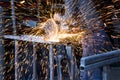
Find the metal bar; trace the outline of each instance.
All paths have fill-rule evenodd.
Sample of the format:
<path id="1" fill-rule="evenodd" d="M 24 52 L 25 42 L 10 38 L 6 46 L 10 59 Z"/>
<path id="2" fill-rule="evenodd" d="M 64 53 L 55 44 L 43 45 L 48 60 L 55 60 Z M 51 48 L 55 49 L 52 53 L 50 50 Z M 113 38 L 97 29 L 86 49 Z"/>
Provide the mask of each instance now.
<path id="1" fill-rule="evenodd" d="M 18 49 L 18 46 L 17 48 L 18 43 L 17 40 L 14 40 L 15 46 L 15 80 L 18 80 L 18 57 L 17 59 L 18 55 L 17 53 Z M 16 36 L 16 26 L 15 13 L 14 4 L 14 0 L 11 0 L 11 4 L 12 12 L 12 19 L 13 27 L 14 31 L 13 32 L 14 36 Z"/>
<path id="2" fill-rule="evenodd" d="M 85 70 L 93 68 L 101 67 L 107 65 L 120 61 L 120 49 L 118 50 L 116 50 L 109 52 L 104 53 L 91 56 L 81 58 L 81 65 L 80 66 L 81 70 Z"/>
<path id="3" fill-rule="evenodd" d="M 54 79 L 54 75 L 52 74 L 54 74 L 53 67 L 53 47 L 52 42 L 49 47 L 49 63 L 50 75 L 50 80 L 53 80 Z"/>
<path id="4" fill-rule="evenodd" d="M 86 63 L 84 64 L 87 65 L 98 62 L 109 59 L 114 58 L 120 56 L 120 50 L 116 50 L 114 51 L 113 51 L 105 53 L 95 55 L 86 57 L 83 57 L 82 60 L 85 60 Z"/>
<path id="5" fill-rule="evenodd" d="M 37 80 L 36 71 L 36 50 L 35 46 L 36 46 L 34 42 L 33 43 L 33 80 Z"/>
<path id="6" fill-rule="evenodd" d="M 27 35 L 16 36 L 10 35 L 4 35 L 3 37 L 7 39 L 22 40 L 23 41 L 35 42 L 44 43 L 49 43 L 51 42 L 44 41 L 44 37 L 40 36 Z"/>
<path id="7" fill-rule="evenodd" d="M 70 80 L 74 80 L 74 70 L 73 72 L 74 68 L 73 58 L 71 46 L 67 45 L 66 47 L 68 59 L 69 69 L 70 69 L 69 73 L 70 77 Z"/>
<path id="8" fill-rule="evenodd" d="M 17 48 L 18 43 L 16 39 L 15 41 L 15 80 L 18 80 L 18 66 L 19 68 L 18 61 L 18 53 L 17 55 L 18 47 Z"/>
<path id="9" fill-rule="evenodd" d="M 12 13 L 12 19 L 13 27 L 14 29 L 13 34 L 16 35 L 16 24 L 15 13 L 14 4 L 14 0 L 11 0 Z"/>
<path id="10" fill-rule="evenodd" d="M 119 62 L 120 61 L 120 57 L 116 58 L 118 57 L 111 59 L 109 59 L 104 61 L 98 62 L 100 63 L 95 63 L 90 65 L 84 66 L 86 67 L 81 66 L 81 68 L 80 66 L 81 70 L 88 70 L 94 68 L 92 69 L 102 67 L 106 65 L 113 64 L 111 63 Z"/>
<path id="11" fill-rule="evenodd" d="M 62 76 L 61 67 L 61 61 L 63 57 L 61 56 L 63 55 L 57 55 L 57 59 L 56 60 L 58 65 L 57 70 L 58 74 L 57 72 L 58 76 L 58 80 L 62 80 Z"/>
<path id="12" fill-rule="evenodd" d="M 55 58 L 57 66 L 57 78 L 58 80 L 62 80 L 62 76 L 61 65 L 61 60 L 65 57 L 66 53 L 66 51 L 65 46 L 60 44 L 61 45 L 56 45 L 56 54 L 54 58 Z"/>
<path id="13" fill-rule="evenodd" d="M 79 80 L 79 77 L 77 65 L 75 56 L 72 54 L 72 49 L 70 45 L 67 45 L 66 47 L 68 59 L 68 63 L 69 67 L 70 71 L 69 69 L 70 80 Z"/>
<path id="14" fill-rule="evenodd" d="M 3 25 L 2 20 L 2 13 L 3 11 L 1 5 L 0 8 L 0 79 L 3 80 L 4 78 L 3 72 L 4 70 L 4 51 L 3 38 L 2 39 L 3 33 L 3 28 L 2 23 Z"/>
<path id="15" fill-rule="evenodd" d="M 57 80 L 62 80 L 62 76 L 61 67 L 61 60 L 59 58 L 58 62 L 59 62 L 58 66 L 59 72 L 58 77 L 59 75 L 59 79 Z"/>
<path id="16" fill-rule="evenodd" d="M 108 74 L 109 66 L 107 65 L 103 67 L 103 80 L 108 80 Z"/>

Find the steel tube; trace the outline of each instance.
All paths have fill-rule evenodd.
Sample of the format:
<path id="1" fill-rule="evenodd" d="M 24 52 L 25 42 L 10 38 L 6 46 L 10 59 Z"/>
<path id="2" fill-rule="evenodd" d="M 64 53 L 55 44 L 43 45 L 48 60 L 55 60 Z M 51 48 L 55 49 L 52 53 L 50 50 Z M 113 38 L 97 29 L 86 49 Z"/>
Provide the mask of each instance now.
<path id="1" fill-rule="evenodd" d="M 53 64 L 53 47 L 52 42 L 49 47 L 49 64 L 50 76 L 50 80 L 53 80 L 54 78 L 54 77 Z"/>
<path id="2" fill-rule="evenodd" d="M 20 40 L 24 41 L 33 42 L 45 43 L 49 43 L 51 42 L 44 41 L 44 37 L 40 36 L 27 35 L 16 36 L 10 35 L 4 35 L 3 37 L 7 39 Z"/>
<path id="3" fill-rule="evenodd" d="M 108 80 L 108 74 L 109 66 L 107 65 L 103 67 L 103 80 Z"/>
<path id="4" fill-rule="evenodd" d="M 71 46 L 67 45 L 66 47 L 68 59 L 68 63 L 69 67 L 70 71 L 69 69 L 70 80 L 74 80 L 74 65 L 72 52 Z"/>
<path id="5" fill-rule="evenodd" d="M 120 60 L 120 50 L 115 50 L 113 51 L 104 53 L 91 56 L 81 58 L 81 65 L 80 66 L 81 70 L 85 70 L 93 68 L 101 67 L 107 65 L 117 62 L 119 62 Z"/>
<path id="6" fill-rule="evenodd" d="M 56 62 L 57 60 L 57 66 L 58 64 L 57 70 L 58 80 L 62 80 L 62 76 L 61 65 L 61 61 L 63 57 L 61 56 L 63 55 L 57 55 Z"/>
<path id="7" fill-rule="evenodd" d="M 2 20 L 2 13 L 3 11 L 1 5 L 0 7 L 0 79 L 4 80 L 2 79 L 4 79 L 3 71 L 4 73 L 4 50 L 3 37 L 2 39 L 3 35 L 3 28 L 2 23 L 3 25 Z"/>
<path id="8" fill-rule="evenodd" d="M 18 43 L 16 39 L 15 41 L 15 80 L 18 80 L 18 66 L 19 68 L 18 59 L 18 53 L 17 55 L 18 47 L 17 48 Z"/>
<path id="9" fill-rule="evenodd" d="M 34 42 L 33 43 L 33 80 L 37 80 L 36 71 L 36 50 L 35 46 L 36 46 Z"/>
<path id="10" fill-rule="evenodd" d="M 17 55 L 18 47 L 17 48 L 18 43 L 17 40 L 14 40 L 15 46 L 15 80 L 18 80 L 18 53 Z M 15 13 L 14 4 L 14 0 L 11 0 L 11 4 L 12 12 L 12 19 L 13 27 L 14 31 L 13 32 L 14 36 L 16 36 L 16 26 Z"/>

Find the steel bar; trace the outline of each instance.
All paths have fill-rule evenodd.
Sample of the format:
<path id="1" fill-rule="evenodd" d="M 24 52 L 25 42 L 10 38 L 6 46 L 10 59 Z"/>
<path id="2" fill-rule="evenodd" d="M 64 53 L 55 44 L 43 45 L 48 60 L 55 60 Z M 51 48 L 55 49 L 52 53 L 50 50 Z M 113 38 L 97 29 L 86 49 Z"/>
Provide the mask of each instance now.
<path id="1" fill-rule="evenodd" d="M 14 40 L 15 46 L 15 80 L 18 80 L 18 57 L 17 59 L 18 55 L 17 53 L 18 49 L 18 46 L 17 48 L 18 43 L 17 40 Z M 13 32 L 14 36 L 16 36 L 16 24 L 15 13 L 14 4 L 14 0 L 11 0 L 11 4 L 12 12 L 12 19 L 13 27 L 14 31 Z"/>
<path id="2" fill-rule="evenodd" d="M 93 68 L 101 67 L 107 65 L 117 62 L 119 62 L 120 60 L 120 49 L 118 50 L 116 50 L 109 52 L 104 53 L 91 56 L 81 58 L 81 65 L 80 66 L 81 70 L 87 70 Z"/>
<path id="3" fill-rule="evenodd" d="M 76 59 L 75 56 L 72 54 L 72 49 L 70 45 L 68 45 L 66 46 L 67 56 L 68 56 L 68 65 L 69 65 L 69 68 L 68 71 L 69 71 L 70 80 L 79 80 L 78 68 L 77 67 Z M 69 69 L 71 69 L 69 70 Z"/>
<path id="4" fill-rule="evenodd" d="M 3 11 L 1 5 L 0 8 L 0 79 L 2 79 L 3 80 L 4 78 L 3 72 L 4 74 L 3 70 L 4 72 L 4 51 L 3 38 L 2 39 L 3 33 L 3 28 L 2 23 L 3 25 L 2 20 L 2 13 Z"/>
<path id="5" fill-rule="evenodd" d="M 105 66 L 103 66 L 103 80 L 108 80 L 108 74 L 109 66 L 107 65 Z"/>
<path id="6" fill-rule="evenodd" d="M 36 52 L 35 43 L 33 41 L 33 80 L 37 80 L 36 71 Z"/>
<path id="7" fill-rule="evenodd" d="M 69 69 L 70 80 L 74 80 L 74 75 L 73 77 L 74 73 L 74 69 L 73 71 L 74 67 L 73 58 L 71 46 L 67 45 L 66 47 L 68 59 L 68 63 L 69 67 L 70 71 Z"/>
<path id="8" fill-rule="evenodd" d="M 59 72 L 58 76 L 58 80 L 62 80 L 62 76 L 61 67 L 61 60 L 59 60 L 58 63 L 59 63 L 58 66 L 58 74 Z"/>
<path id="9" fill-rule="evenodd" d="M 19 68 L 18 61 L 18 54 L 17 53 L 18 49 L 17 44 L 18 46 L 18 42 L 19 41 L 15 40 L 15 80 L 18 80 L 18 75 L 19 77 L 18 72 L 18 66 Z"/>
<path id="10" fill-rule="evenodd" d="M 4 38 L 8 39 L 19 40 L 32 42 L 37 42 L 44 43 L 48 43 L 50 42 L 45 42 L 43 37 L 39 36 L 27 35 L 16 36 L 10 35 L 4 35 Z"/>
<path id="11" fill-rule="evenodd" d="M 53 64 L 53 47 L 52 42 L 49 47 L 49 65 L 50 75 L 50 79 L 48 80 L 53 80 L 54 78 L 54 77 Z"/>
<path id="12" fill-rule="evenodd" d="M 65 59 L 66 51 L 65 46 L 62 44 L 63 45 L 59 44 L 61 45 L 56 45 L 56 55 L 54 57 L 56 61 L 57 67 L 57 78 L 58 80 L 62 80 L 62 75 L 61 62 L 64 57 Z"/>
<path id="13" fill-rule="evenodd" d="M 56 56 L 56 60 L 58 67 L 57 65 L 57 70 L 58 80 L 62 80 L 62 76 L 61 65 L 61 61 L 63 57 L 62 55 L 58 55 Z"/>

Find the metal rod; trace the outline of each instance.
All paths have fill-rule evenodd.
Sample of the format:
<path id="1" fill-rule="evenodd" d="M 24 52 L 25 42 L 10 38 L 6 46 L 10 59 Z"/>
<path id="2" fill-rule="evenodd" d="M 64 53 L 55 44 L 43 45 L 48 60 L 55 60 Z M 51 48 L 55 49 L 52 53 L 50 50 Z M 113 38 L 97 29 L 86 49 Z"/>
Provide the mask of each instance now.
<path id="1" fill-rule="evenodd" d="M 18 47 L 17 48 L 18 43 L 16 39 L 15 41 L 15 80 L 18 80 L 18 66 L 19 68 L 18 61 L 18 53 L 17 55 Z"/>
<path id="2" fill-rule="evenodd" d="M 109 66 L 104 66 L 103 69 L 103 80 L 108 80 L 108 72 Z"/>
<path id="3" fill-rule="evenodd" d="M 81 58 L 81 62 L 80 66 L 81 70 L 88 70 L 93 68 L 104 67 L 102 66 L 108 65 L 113 63 L 118 62 L 120 61 L 120 50 L 115 50 L 113 51 L 112 51 L 100 54 L 90 56 Z"/>
<path id="4" fill-rule="evenodd" d="M 11 35 L 5 35 L 3 36 L 6 40 L 7 39 L 19 40 L 17 41 L 21 40 L 23 41 L 34 42 L 45 43 L 49 43 L 51 42 L 44 41 L 44 37 L 40 36 L 28 35 L 15 36 Z"/>
<path id="5" fill-rule="evenodd" d="M 62 55 L 57 55 L 57 60 L 56 58 L 58 66 L 57 68 L 58 76 L 58 80 L 62 80 L 62 77 L 61 66 Z"/>
<path id="6" fill-rule="evenodd" d="M 18 57 L 17 59 L 18 55 L 17 53 L 18 49 L 18 46 L 17 48 L 18 43 L 17 40 L 14 40 L 15 46 L 15 80 L 18 80 Z M 12 12 L 12 19 L 13 27 L 14 31 L 13 32 L 14 36 L 16 36 L 16 26 L 15 13 L 14 4 L 14 0 L 11 0 L 11 4 Z"/>
<path id="7" fill-rule="evenodd" d="M 73 79 L 74 77 L 73 76 L 74 72 L 73 74 L 74 70 L 73 72 L 74 68 L 73 58 L 71 46 L 67 45 L 66 47 L 68 59 L 69 69 L 70 69 L 69 73 L 70 77 L 70 80 L 75 80 Z"/>
<path id="8" fill-rule="evenodd" d="M 33 43 L 33 80 L 37 80 L 37 79 L 36 76 L 37 78 L 36 73 L 36 50 L 35 46 L 36 46 L 34 42 Z"/>
<path id="9" fill-rule="evenodd" d="M 54 79 L 54 75 L 52 74 L 54 74 L 53 67 L 53 47 L 52 42 L 49 47 L 49 63 L 50 75 L 50 80 L 53 80 Z"/>
<path id="10" fill-rule="evenodd" d="M 3 11 L 1 5 L 0 8 L 0 79 L 3 80 L 4 78 L 3 72 L 4 70 L 4 56 L 3 58 L 4 54 L 4 48 L 2 36 L 3 36 L 3 28 L 2 23 L 3 25 L 2 20 L 2 13 Z"/>
<path id="11" fill-rule="evenodd" d="M 14 0 L 11 0 L 12 13 L 12 20 L 14 31 L 13 32 L 16 37 L 16 24 L 15 13 L 14 4 Z"/>

